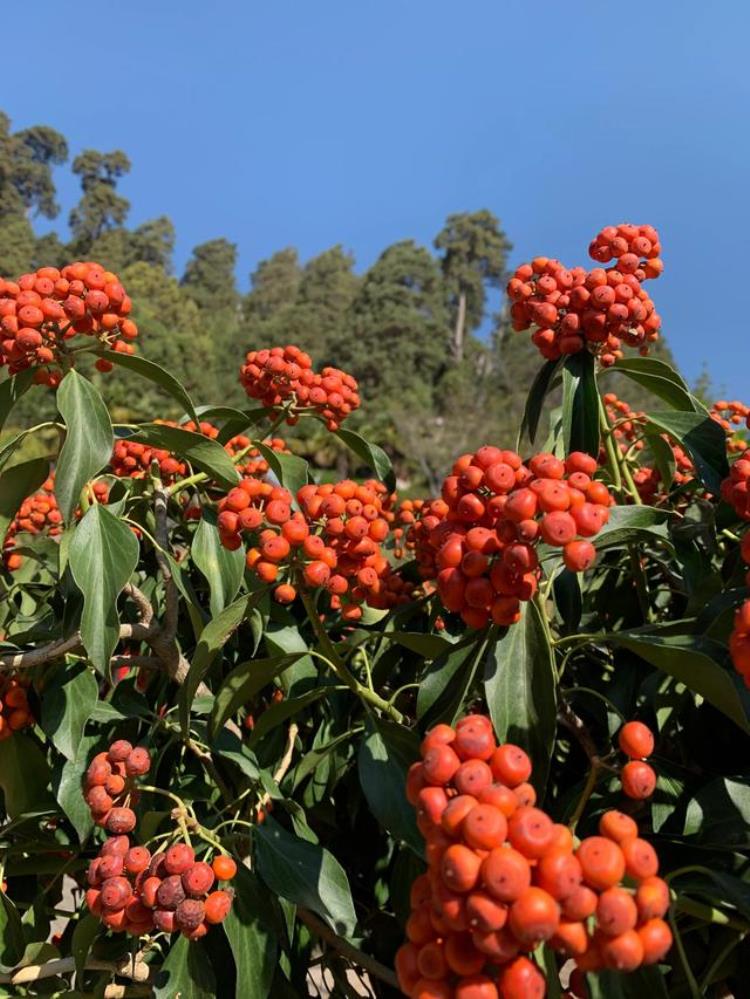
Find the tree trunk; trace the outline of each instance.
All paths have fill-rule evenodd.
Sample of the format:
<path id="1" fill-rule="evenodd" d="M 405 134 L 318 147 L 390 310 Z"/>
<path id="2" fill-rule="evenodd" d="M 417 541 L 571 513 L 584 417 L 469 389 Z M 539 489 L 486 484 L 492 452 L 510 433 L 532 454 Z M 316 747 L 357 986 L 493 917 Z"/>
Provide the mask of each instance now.
<path id="1" fill-rule="evenodd" d="M 459 294 L 458 305 L 454 334 L 454 356 L 457 363 L 459 363 L 463 360 L 464 350 L 464 338 L 466 314 L 466 295 L 462 290 Z"/>

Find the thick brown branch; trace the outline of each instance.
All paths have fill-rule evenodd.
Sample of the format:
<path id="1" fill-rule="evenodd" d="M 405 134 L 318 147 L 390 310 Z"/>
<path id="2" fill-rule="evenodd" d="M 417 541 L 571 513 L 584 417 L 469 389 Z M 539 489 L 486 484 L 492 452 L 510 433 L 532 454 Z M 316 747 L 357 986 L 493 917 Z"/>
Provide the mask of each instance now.
<path id="1" fill-rule="evenodd" d="M 82 647 L 80 632 L 65 639 L 58 639 L 38 648 L 23 652 L 0 654 L 0 671 L 25 669 L 44 664 L 59 658 Z M 139 624 L 125 624 L 120 627 L 120 640 L 148 641 L 150 634 L 150 629 Z"/>

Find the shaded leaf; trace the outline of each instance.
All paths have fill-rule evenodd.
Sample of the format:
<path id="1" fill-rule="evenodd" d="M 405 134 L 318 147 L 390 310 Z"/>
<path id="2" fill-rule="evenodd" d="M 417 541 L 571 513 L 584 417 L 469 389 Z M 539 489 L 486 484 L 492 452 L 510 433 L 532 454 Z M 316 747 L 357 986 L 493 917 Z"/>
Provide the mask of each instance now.
<path id="1" fill-rule="evenodd" d="M 599 395 L 596 381 L 594 356 L 586 351 L 568 356 L 563 367 L 563 399 L 562 412 L 564 445 L 566 455 L 572 451 L 582 451 L 594 456 L 599 456 Z"/>
<path id="2" fill-rule="evenodd" d="M 209 733 L 217 733 L 231 716 L 243 705 L 247 703 L 278 674 L 302 658 L 307 653 L 295 652 L 289 654 L 244 662 L 235 667 L 227 676 L 215 697 L 213 707 L 209 721 Z"/>
<path id="3" fill-rule="evenodd" d="M 158 999 L 216 999 L 216 980 L 208 955 L 201 941 L 191 941 L 179 934 L 153 981 L 153 996 Z"/>
<path id="4" fill-rule="evenodd" d="M 599 551 L 639 542 L 657 542 L 671 546 L 668 528 L 668 524 L 672 515 L 669 511 L 642 505 L 618 506 L 610 508 L 610 515 L 607 523 L 592 541 Z"/>
<path id="5" fill-rule="evenodd" d="M 623 375 L 665 402 L 672 408 L 679 411 L 696 412 L 702 409 L 701 404 L 691 395 L 687 385 L 677 371 L 664 361 L 650 357 L 636 357 L 619 360 L 615 368 L 611 369 L 619 375 Z"/>
<path id="6" fill-rule="evenodd" d="M 692 459 L 699 477 L 711 493 L 719 494 L 722 480 L 728 473 L 728 466 L 726 454 L 726 437 L 724 429 L 703 409 L 699 412 L 677 412 L 672 410 L 647 413 L 648 424 L 660 431 L 667 434 L 687 451 Z"/>
<path id="7" fill-rule="evenodd" d="M 280 454 L 262 442 L 256 442 L 257 449 L 263 456 L 280 484 L 285 488 L 295 497 L 299 489 L 308 482 L 308 465 L 306 461 L 298 456 L 290 454 Z"/>
<path id="8" fill-rule="evenodd" d="M 47 788 L 50 781 L 50 772 L 44 755 L 35 741 L 29 736 L 16 732 L 12 738 L 0 741 L 0 786 L 3 791 L 7 816 L 13 819 L 25 813 L 45 807 L 51 800 Z"/>
<path id="9" fill-rule="evenodd" d="M 217 655 L 242 622 L 247 612 L 251 597 L 242 597 L 207 623 L 202 632 L 191 662 L 190 668 L 179 693 L 179 713 L 183 732 L 187 733 L 189 725 L 189 716 L 194 697 L 200 683 Z"/>
<path id="10" fill-rule="evenodd" d="M 313 911 L 326 921 L 337 934 L 350 937 L 356 927 L 356 918 L 350 888 L 345 871 L 331 853 L 318 845 L 299 838 L 289 833 L 270 816 L 256 829 L 255 846 L 257 865 L 260 876 L 270 889 L 282 897 Z"/>
<path id="11" fill-rule="evenodd" d="M 473 637 L 468 643 L 461 643 L 433 661 L 421 680 L 417 695 L 417 714 L 421 722 L 426 725 L 431 725 L 441 721 L 452 722 L 461 709 L 465 693 L 471 684 L 485 640 L 483 633 Z"/>
<path id="12" fill-rule="evenodd" d="M 419 758 L 419 745 L 416 737 L 399 727 L 369 718 L 367 735 L 361 741 L 358 754 L 358 769 L 360 782 L 371 811 L 378 821 L 394 838 L 407 844 L 421 857 L 423 850 L 423 840 L 417 828 L 415 810 L 406 799 L 405 790 L 406 773 L 410 765 Z"/>
<path id="13" fill-rule="evenodd" d="M 237 999 L 250 995 L 259 999 L 265 999 L 269 994 L 275 970 L 278 946 L 277 937 L 268 917 L 273 905 L 273 900 L 252 872 L 241 864 L 232 883 L 235 893 L 231 910 L 223 925 L 234 957 L 237 974 Z"/>
<path id="14" fill-rule="evenodd" d="M 33 383 L 34 373 L 32 369 L 27 369 L 0 382 L 0 430 L 1 432 L 9 415 L 18 400 L 26 393 Z"/>
<path id="15" fill-rule="evenodd" d="M 661 633 L 656 631 L 645 632 L 621 631 L 608 636 L 608 642 L 627 648 L 645 660 L 686 685 L 689 689 L 703 697 L 746 732 L 750 732 L 750 725 L 746 708 L 748 696 L 739 677 L 730 667 L 722 665 L 727 659 L 727 649 L 713 640 L 699 636 Z"/>
<path id="16" fill-rule="evenodd" d="M 53 675 L 45 689 L 42 701 L 42 712 L 41 723 L 42 727 L 57 749 L 69 760 L 75 760 L 86 723 L 91 716 L 98 699 L 98 684 L 94 676 L 84 663 L 76 663 L 64 670 L 58 669 Z"/>
<path id="17" fill-rule="evenodd" d="M 13 968 L 21 959 L 24 953 L 25 945 L 21 918 L 16 907 L 4 891 L 0 891 L 0 967 L 7 970 Z"/>
<path id="18" fill-rule="evenodd" d="M 88 837 L 93 829 L 94 825 L 90 810 L 82 794 L 83 778 L 89 762 L 89 758 L 101 738 L 97 735 L 83 736 L 74 759 L 64 761 L 61 766 L 56 766 L 52 779 L 52 788 L 58 803 L 75 829 L 79 842 L 83 843 Z"/>
<path id="19" fill-rule="evenodd" d="M 521 426 L 518 437 L 519 446 L 525 433 L 527 433 L 530 443 L 534 444 L 545 399 L 552 387 L 554 380 L 562 365 L 562 360 L 547 361 L 537 373 L 535 377 L 526 400 Z"/>

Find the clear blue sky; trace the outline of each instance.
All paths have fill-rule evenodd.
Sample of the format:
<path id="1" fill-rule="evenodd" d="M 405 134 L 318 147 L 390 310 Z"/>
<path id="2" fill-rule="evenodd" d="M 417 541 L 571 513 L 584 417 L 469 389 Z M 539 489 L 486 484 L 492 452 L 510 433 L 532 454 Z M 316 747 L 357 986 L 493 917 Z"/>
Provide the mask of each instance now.
<path id="1" fill-rule="evenodd" d="M 341 241 L 364 268 L 389 243 L 408 236 L 429 244 L 448 212 L 488 207 L 499 216 L 514 245 L 513 263 L 541 253 L 584 264 L 588 240 L 604 223 L 653 222 L 662 232 L 667 271 L 652 288 L 672 347 L 687 376 L 695 378 L 705 360 L 720 388 L 750 402 L 747 371 L 750 126 L 750 77 L 746 68 L 750 7 L 746 0 L 663 0 L 649 4 L 614 4 L 593 0 L 535 3 L 500 0 L 330 0 L 260 3 L 255 0 L 140 0 L 75 4 L 38 0 L 32 7 L 10 2 L 3 11 L 2 105 L 19 127 L 39 122 L 52 124 L 68 136 L 73 150 L 123 148 L 133 160 L 133 172 L 121 188 L 133 203 L 131 223 L 165 213 L 176 222 L 178 270 L 195 243 L 223 235 L 239 244 L 241 285 L 258 261 L 284 245 L 296 245 L 304 258 Z M 60 172 L 61 193 L 67 210 L 76 192 Z"/>

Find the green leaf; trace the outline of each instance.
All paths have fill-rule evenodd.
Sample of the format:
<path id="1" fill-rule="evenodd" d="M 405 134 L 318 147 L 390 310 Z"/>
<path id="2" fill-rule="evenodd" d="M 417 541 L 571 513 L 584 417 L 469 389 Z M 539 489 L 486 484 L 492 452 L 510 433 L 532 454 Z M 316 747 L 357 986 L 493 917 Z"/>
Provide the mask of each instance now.
<path id="1" fill-rule="evenodd" d="M 619 360 L 614 368 L 608 369 L 628 378 L 665 402 L 676 411 L 697 412 L 702 410 L 702 406 L 690 393 L 688 387 L 680 375 L 669 364 L 656 358 L 646 357 L 638 357 Z"/>
<path id="2" fill-rule="evenodd" d="M 425 633 L 392 631 L 384 631 L 381 636 L 400 645 L 425 659 L 435 659 L 450 652 L 453 647 L 453 643 L 439 636 Z"/>
<path id="3" fill-rule="evenodd" d="M 575 451 L 582 451 L 594 456 L 599 456 L 599 395 L 596 381 L 594 356 L 586 351 L 568 356 L 563 367 L 563 404 L 562 408 L 564 445 L 566 454 Z"/>
<path id="4" fill-rule="evenodd" d="M 746 849 L 750 843 L 750 786 L 746 783 L 719 776 L 696 790 L 688 803 L 685 819 L 684 832 L 685 836 L 696 836 L 701 843 L 714 844 L 731 849 Z"/>
<path id="5" fill-rule="evenodd" d="M 350 888 L 345 871 L 331 853 L 318 845 L 301 839 L 289 833 L 270 817 L 256 830 L 255 847 L 258 872 L 268 887 L 279 896 L 313 911 L 323 918 L 339 936 L 352 936 L 357 923 Z"/>
<path id="6" fill-rule="evenodd" d="M 738 675 L 729 666 L 719 665 L 727 661 L 727 649 L 716 641 L 701 636 L 662 634 L 655 631 L 647 632 L 622 631 L 608 635 L 608 641 L 613 644 L 623 646 L 654 666 L 685 684 L 691 690 L 704 698 L 746 732 L 750 733 L 750 725 L 746 708 L 748 696 Z"/>
<path id="7" fill-rule="evenodd" d="M 650 455 L 651 461 L 659 473 L 664 487 L 667 491 L 671 488 L 674 477 L 676 463 L 673 450 L 668 441 L 659 433 L 652 428 L 646 428 L 646 447 Z"/>
<path id="8" fill-rule="evenodd" d="M 246 614 L 252 597 L 245 596 L 236 601 L 207 623 L 202 632 L 196 649 L 193 655 L 190 668 L 179 693 L 179 713 L 183 732 L 187 733 L 189 725 L 189 716 L 192 703 L 199 685 L 216 656 L 240 625 Z"/>
<path id="9" fill-rule="evenodd" d="M 257 721 L 248 740 L 248 746 L 255 746 L 267 733 L 287 719 L 294 716 L 316 701 L 331 694 L 330 684 L 324 684 L 296 697 L 287 697 L 280 702 L 272 705 L 265 710 Z"/>
<path id="10" fill-rule="evenodd" d="M 49 475 L 49 461 L 44 458 L 36 458 L 11 467 L 0 475 L 0 539 L 4 539 L 8 528 L 15 516 L 24 499 L 40 487 Z"/>
<path id="11" fill-rule="evenodd" d="M 190 396 L 181 384 L 172 374 L 156 363 L 140 355 L 130 355 L 111 350 L 99 350 L 94 352 L 97 356 L 102 357 L 114 364 L 125 368 L 161 387 L 171 396 L 191 419 L 198 423 L 199 419 Z"/>
<path id="12" fill-rule="evenodd" d="M 575 633 L 580 622 L 583 605 L 580 579 L 578 574 L 564 567 L 554 578 L 553 589 L 555 604 L 564 625 L 564 631 L 566 635 Z"/>
<path id="13" fill-rule="evenodd" d="M 33 383 L 33 377 L 34 373 L 32 369 L 28 369 L 4 380 L 0 385 L 0 432 L 13 408 L 20 398 L 26 393 Z"/>
<path id="14" fill-rule="evenodd" d="M 250 995 L 259 999 L 265 999 L 269 994 L 275 970 L 278 949 L 277 936 L 268 918 L 268 913 L 272 910 L 273 900 L 263 888 L 254 874 L 247 867 L 240 865 L 232 884 L 236 894 L 230 912 L 223 924 L 234 958 L 237 975 L 236 998 L 241 999 Z"/>
<path id="15" fill-rule="evenodd" d="M 239 480 L 239 475 L 229 455 L 217 441 L 196 433 L 176 427 L 153 423 L 140 426 L 137 432 L 127 440 L 142 443 L 167 450 L 189 462 L 194 468 L 203 472 L 220 485 L 228 489 L 234 487 Z"/>
<path id="16" fill-rule="evenodd" d="M 596 537 L 592 540 L 598 551 L 625 546 L 634 543 L 659 543 L 671 546 L 668 528 L 669 521 L 672 516 L 670 511 L 642 505 L 618 506 L 610 508 L 609 520 Z"/>
<path id="17" fill-rule="evenodd" d="M 667 999 L 668 994 L 663 978 L 657 966 L 642 967 L 635 971 L 627 974 L 606 970 L 586 975 L 589 999 Z"/>
<path id="18" fill-rule="evenodd" d="M 305 656 L 307 652 L 296 652 L 263 659 L 249 660 L 238 665 L 229 673 L 215 697 L 213 707 L 209 721 L 209 732 L 213 735 L 219 731 L 238 708 L 247 703 L 278 674 Z"/>
<path id="19" fill-rule="evenodd" d="M 138 562 L 139 544 L 129 527 L 115 517 L 102 505 L 94 504 L 86 513 L 76 529 L 69 546 L 69 564 L 74 579 L 84 598 L 84 606 L 80 627 L 82 642 L 93 664 L 102 675 L 108 678 L 110 659 L 119 639 L 119 618 L 117 608 L 117 598 L 129 580 Z"/>
<path id="20" fill-rule="evenodd" d="M 526 432 L 531 445 L 535 440 L 546 396 L 550 391 L 555 378 L 563 363 L 560 359 L 555 361 L 547 361 L 536 374 L 527 398 L 518 439 L 519 446 Z"/>
<path id="21" fill-rule="evenodd" d="M 0 890 L 0 967 L 11 970 L 21 959 L 24 953 L 25 945 L 21 918 L 14 904 L 4 892 Z"/>
<path id="22" fill-rule="evenodd" d="M 270 468 L 281 485 L 291 493 L 292 497 L 296 497 L 298 490 L 308 482 L 308 465 L 305 460 L 295 455 L 278 453 L 264 443 L 258 441 L 254 444 L 268 463 Z"/>
<path id="23" fill-rule="evenodd" d="M 65 522 L 70 521 L 79 502 L 82 489 L 111 459 L 114 441 L 112 427 L 108 411 L 96 388 L 73 369 L 63 378 L 57 391 L 57 406 L 66 426 L 65 440 L 58 459 L 55 482 L 55 495 Z"/>
<path id="24" fill-rule="evenodd" d="M 93 711 L 98 698 L 98 684 L 94 676 L 84 663 L 77 663 L 64 670 L 59 668 L 53 675 L 44 692 L 41 723 L 42 727 L 57 749 L 69 760 L 75 760 L 85 726 Z"/>
<path id="25" fill-rule="evenodd" d="M 527 751 L 534 766 L 533 779 L 537 787 L 544 787 L 555 738 L 557 707 L 556 675 L 553 655 L 538 608 L 534 602 L 526 602 L 522 604 L 521 620 L 508 628 L 504 636 L 489 649 L 485 661 L 484 687 L 489 711 L 499 741 L 515 743 Z"/>
<path id="26" fill-rule="evenodd" d="M 153 980 L 153 999 L 216 999 L 216 980 L 208 955 L 201 941 L 192 942 L 182 935 L 178 935 L 167 956 Z"/>
<path id="27" fill-rule="evenodd" d="M 750 885 L 745 881 L 726 872 L 704 868 L 700 871 L 695 871 L 685 875 L 677 875 L 670 883 L 680 895 L 686 894 L 702 896 L 721 908 L 731 905 L 746 918 L 750 918 Z"/>
<path id="28" fill-rule="evenodd" d="M 385 484 L 389 490 L 393 491 L 396 487 L 395 474 L 389 457 L 383 449 L 355 432 L 347 429 L 340 428 L 333 433 L 368 466 L 374 473 L 376 478 Z"/>
<path id="29" fill-rule="evenodd" d="M 431 725 L 441 721 L 452 723 L 461 710 L 466 692 L 471 685 L 485 641 L 485 633 L 481 633 L 467 643 L 463 642 L 433 661 L 421 680 L 417 695 L 417 714 L 422 724 Z"/>
<path id="30" fill-rule="evenodd" d="M 12 819 L 24 814 L 47 806 L 51 800 L 47 790 L 50 780 L 50 772 L 44 755 L 36 742 L 29 736 L 16 732 L 12 738 L 0 742 L 0 787 L 3 791 L 7 816 Z"/>
<path id="31" fill-rule="evenodd" d="M 231 551 L 221 544 L 214 510 L 204 508 L 191 544 L 192 561 L 208 582 L 210 591 L 210 610 L 213 617 L 217 616 L 237 595 L 243 578 L 245 566 L 245 557 L 243 548 Z"/>
<path id="32" fill-rule="evenodd" d="M 102 925 L 99 919 L 91 913 L 85 912 L 76 923 L 71 942 L 71 953 L 75 961 L 76 979 L 76 985 L 81 986 L 86 962 L 93 943 Z"/>
<path id="33" fill-rule="evenodd" d="M 243 774 L 253 780 L 258 780 L 260 772 L 256 757 L 235 733 L 223 726 L 219 731 L 212 744 L 213 753 L 231 762 L 240 769 Z"/>
<path id="34" fill-rule="evenodd" d="M 703 409 L 699 412 L 677 412 L 672 410 L 647 413 L 648 425 L 668 435 L 685 449 L 692 459 L 699 477 L 710 492 L 719 495 L 722 480 L 728 475 L 728 464 L 726 454 L 726 437 L 724 429 Z"/>
<path id="35" fill-rule="evenodd" d="M 83 777 L 89 763 L 89 759 L 100 740 L 100 735 L 90 735 L 82 737 L 74 760 L 66 760 L 55 768 L 52 779 L 52 789 L 59 805 L 73 826 L 80 842 L 85 842 L 93 829 L 94 825 L 89 808 L 82 794 Z"/>
<path id="36" fill-rule="evenodd" d="M 368 733 L 360 744 L 358 755 L 359 780 L 371 811 L 380 824 L 396 839 L 407 844 L 421 857 L 423 850 L 423 840 L 417 828 L 415 810 L 406 799 L 405 790 L 406 774 L 409 767 L 418 757 L 419 747 L 416 737 L 399 726 L 377 722 L 371 717 L 368 721 Z"/>

